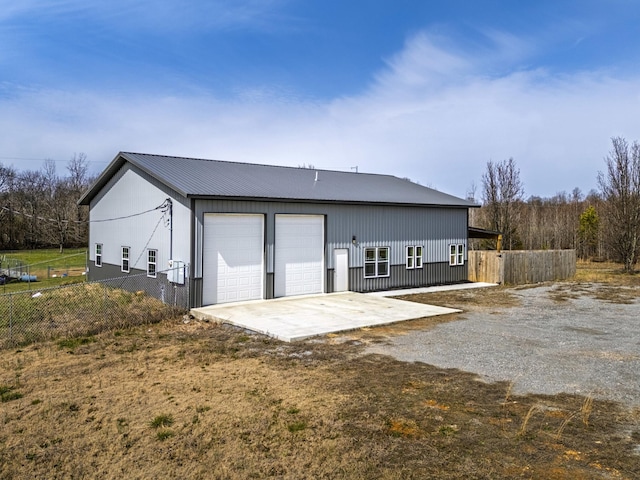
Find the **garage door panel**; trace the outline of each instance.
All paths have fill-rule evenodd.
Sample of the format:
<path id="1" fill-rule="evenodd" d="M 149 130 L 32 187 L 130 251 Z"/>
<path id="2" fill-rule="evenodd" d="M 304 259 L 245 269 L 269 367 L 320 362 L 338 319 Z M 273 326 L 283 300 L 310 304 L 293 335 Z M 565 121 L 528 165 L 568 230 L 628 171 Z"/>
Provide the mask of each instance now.
<path id="1" fill-rule="evenodd" d="M 324 216 L 286 215 L 276 215 L 275 251 L 275 269 L 274 273 L 275 293 L 276 297 L 318 293 L 323 293 L 324 247 Z"/>
<path id="2" fill-rule="evenodd" d="M 209 304 L 258 299 L 263 298 L 264 232 L 264 220 L 262 215 L 205 214 L 204 219 L 203 276 L 203 304 Z"/>

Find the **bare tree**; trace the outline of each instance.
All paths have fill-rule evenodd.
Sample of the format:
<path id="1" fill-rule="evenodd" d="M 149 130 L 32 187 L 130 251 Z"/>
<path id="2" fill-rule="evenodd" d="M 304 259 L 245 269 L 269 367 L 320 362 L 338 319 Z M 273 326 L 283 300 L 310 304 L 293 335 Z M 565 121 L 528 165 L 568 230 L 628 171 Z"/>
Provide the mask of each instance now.
<path id="1" fill-rule="evenodd" d="M 640 144 L 635 140 L 631 146 L 623 137 L 614 137 L 612 141 L 613 148 L 605 159 L 607 170 L 598 174 L 598 183 L 602 196 L 605 201 L 606 214 L 605 219 L 608 229 L 607 243 L 615 259 L 623 263 L 625 272 L 632 273 L 637 262 L 640 251 Z"/>
<path id="2" fill-rule="evenodd" d="M 20 216 L 22 223 L 19 243 L 22 247 L 35 248 L 44 246 L 46 243 L 43 238 L 43 233 L 49 227 L 47 223 L 38 219 L 45 214 L 46 208 L 46 202 L 44 197 L 45 187 L 45 180 L 41 171 L 30 171 L 29 170 L 20 173 L 17 179 L 17 184 L 14 196 L 17 210 L 21 212 Z"/>
<path id="3" fill-rule="evenodd" d="M 88 178 L 87 174 L 88 170 L 88 163 L 86 159 L 86 154 L 81 153 L 79 154 L 75 154 L 69 161 L 66 167 L 69 173 L 68 180 L 67 178 L 70 188 L 75 192 L 81 194 L 88 184 Z"/>
<path id="4" fill-rule="evenodd" d="M 6 189 L 9 182 L 9 177 L 10 169 L 6 167 L 4 167 L 1 162 L 0 165 L 0 193 L 4 192 Z"/>
<path id="5" fill-rule="evenodd" d="M 67 164 L 67 168 L 69 175 L 66 181 L 68 192 L 68 197 L 67 201 L 74 204 L 69 206 L 75 215 L 68 220 L 74 220 L 69 224 L 70 228 L 69 237 L 72 243 L 81 244 L 86 243 L 88 236 L 88 207 L 78 205 L 77 201 L 93 180 L 88 174 L 88 163 L 84 152 L 73 156 Z"/>
<path id="6" fill-rule="evenodd" d="M 518 205 L 524 194 L 524 189 L 520 180 L 519 171 L 514 160 L 510 159 L 495 163 L 490 160 L 487 164 L 487 171 L 482 175 L 483 193 L 483 202 L 487 209 L 489 228 L 501 232 L 503 236 L 503 244 L 506 249 L 514 249 L 517 245 Z"/>
<path id="7" fill-rule="evenodd" d="M 0 164 L 0 249 L 40 248 L 56 245 L 61 247 L 86 245 L 88 234 L 88 208 L 77 204 L 78 199 L 93 180 L 88 174 L 88 164 L 85 153 L 72 156 L 67 166 L 68 175 L 64 177 L 57 174 L 55 161 L 47 160 L 39 170 L 26 170 L 18 172 Z"/>
<path id="8" fill-rule="evenodd" d="M 13 198 L 13 194 L 16 178 L 16 173 L 14 169 L 10 167 L 5 167 L 0 163 L 0 246 L 12 248 L 15 247 L 16 225 L 16 221 L 13 210 L 14 206 Z"/>
<path id="9" fill-rule="evenodd" d="M 77 206 L 73 197 L 70 180 L 59 177 L 56 171 L 56 167 L 55 162 L 46 159 L 42 169 L 42 175 L 44 179 L 44 189 L 46 210 L 43 212 L 47 217 L 49 224 L 49 228 L 44 231 L 48 234 L 48 241 L 59 246 L 60 253 L 62 253 L 65 245 L 67 245 L 70 239 L 77 214 Z"/>

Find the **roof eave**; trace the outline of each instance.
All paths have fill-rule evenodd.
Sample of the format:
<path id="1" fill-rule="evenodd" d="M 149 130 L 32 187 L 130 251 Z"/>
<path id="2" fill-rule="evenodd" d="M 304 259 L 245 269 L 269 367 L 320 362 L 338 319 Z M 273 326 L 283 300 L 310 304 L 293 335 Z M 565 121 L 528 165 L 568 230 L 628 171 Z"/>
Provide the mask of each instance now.
<path id="1" fill-rule="evenodd" d="M 274 202 L 325 204 L 369 205 L 386 206 L 406 206 L 428 208 L 452 208 L 467 209 L 477 206 L 472 204 L 467 205 L 461 204 L 446 204 L 424 203 L 398 202 L 363 201 L 349 200 L 323 199 L 294 198 L 280 197 L 264 197 L 242 196 L 210 195 L 202 194 L 189 194 L 185 196 L 197 200 L 230 200 L 241 201 Z"/>

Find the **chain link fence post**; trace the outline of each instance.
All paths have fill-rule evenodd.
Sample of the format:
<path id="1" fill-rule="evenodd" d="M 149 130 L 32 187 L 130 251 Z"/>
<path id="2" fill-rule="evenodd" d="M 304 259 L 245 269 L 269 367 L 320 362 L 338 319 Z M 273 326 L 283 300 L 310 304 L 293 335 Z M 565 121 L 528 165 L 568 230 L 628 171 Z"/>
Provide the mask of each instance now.
<path id="1" fill-rule="evenodd" d="M 13 337 L 13 297 L 10 293 L 9 296 L 9 343 L 12 343 Z"/>

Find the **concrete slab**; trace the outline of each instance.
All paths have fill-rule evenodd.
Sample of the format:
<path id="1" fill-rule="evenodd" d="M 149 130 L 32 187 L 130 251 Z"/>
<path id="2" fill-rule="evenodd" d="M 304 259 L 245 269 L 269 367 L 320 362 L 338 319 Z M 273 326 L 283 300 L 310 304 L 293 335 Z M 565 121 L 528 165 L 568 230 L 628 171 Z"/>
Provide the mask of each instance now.
<path id="1" fill-rule="evenodd" d="M 191 310 L 195 318 L 231 324 L 289 342 L 326 334 L 372 326 L 388 324 L 413 319 L 459 312 L 459 310 L 352 292 L 337 293 L 307 296 L 302 296 L 214 305 Z"/>
<path id="2" fill-rule="evenodd" d="M 500 284 L 480 282 L 474 282 L 472 283 L 467 283 L 447 285 L 426 287 L 407 289 L 390 290 L 384 291 L 366 293 L 369 295 L 387 297 L 391 297 L 403 295 L 409 295 L 423 293 L 429 293 L 447 291 L 481 288 L 494 287 L 498 286 Z"/>

